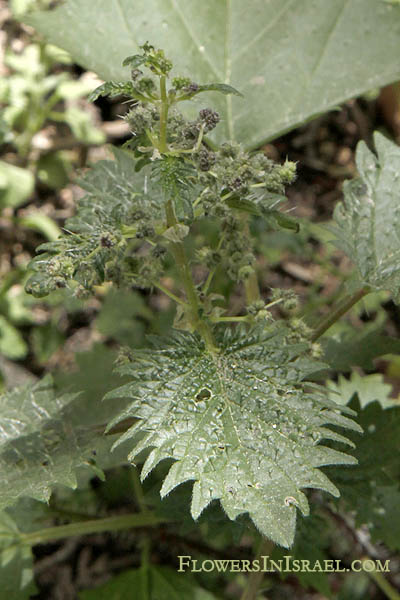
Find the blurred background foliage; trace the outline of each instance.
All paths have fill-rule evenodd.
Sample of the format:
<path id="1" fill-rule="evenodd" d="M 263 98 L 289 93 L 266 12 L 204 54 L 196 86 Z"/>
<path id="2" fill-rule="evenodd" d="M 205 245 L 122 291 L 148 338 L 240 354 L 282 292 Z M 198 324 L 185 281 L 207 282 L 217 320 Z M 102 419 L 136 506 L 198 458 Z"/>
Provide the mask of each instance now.
<path id="1" fill-rule="evenodd" d="M 28 10 L 54 6 L 52 0 L 0 0 L 0 389 L 7 389 L 53 372 L 59 389 L 82 390 L 85 398 L 100 398 L 117 380 L 112 370 L 120 347 L 146 345 L 145 333 L 167 333 L 175 318 L 173 303 L 158 291 L 117 290 L 105 285 L 97 288 L 95 297 L 83 301 L 68 289 L 57 290 L 41 300 L 24 293 L 28 264 L 38 244 L 58 237 L 66 219 L 73 214 L 75 201 L 83 194 L 74 181 L 78 173 L 97 160 L 111 155 L 105 142 L 122 145 L 130 134 L 120 117 L 128 108 L 118 99 L 101 99 L 91 106 L 86 95 L 100 83 L 96 75 L 77 66 L 66 52 L 44 41 L 36 32 L 19 20 Z M 265 153 L 276 161 L 298 160 L 298 180 L 288 191 L 287 207 L 302 223 L 300 234 L 265 230 L 260 220 L 252 224 L 257 241 L 257 266 L 263 294 L 268 295 L 271 287 L 293 288 L 301 298 L 300 314 L 312 325 L 343 292 L 352 269 L 344 255 L 326 242 L 331 235 L 324 225 L 329 223 L 335 203 L 340 199 L 342 182 L 355 175 L 354 150 L 360 138 L 370 144 L 372 132 L 378 129 L 395 139 L 400 139 L 400 111 L 399 88 L 397 83 L 346 103 L 342 108 L 323 115 L 262 147 Z M 382 403 L 398 403 L 400 388 L 400 313 L 385 293 L 371 294 L 334 327 L 322 342 L 330 371 L 326 373 L 335 399 L 358 395 L 362 407 L 377 398 Z M 73 598 L 77 590 L 102 584 L 122 569 L 131 568 L 117 589 L 130 589 L 137 583 L 144 533 L 127 532 L 118 538 L 106 535 L 50 544 L 36 550 L 36 578 L 42 592 L 36 598 Z M 174 510 L 182 525 L 174 534 L 162 528 L 151 533 L 158 553 L 153 562 L 172 566 L 177 554 L 194 554 L 201 557 L 247 558 L 253 539 L 244 536 L 242 520 L 228 525 L 218 509 L 211 507 L 195 525 L 186 508 L 191 486 L 183 486 L 161 504 L 158 492 L 163 466 L 156 469 L 144 485 L 145 503 L 168 515 Z M 70 519 L 106 515 L 112 510 L 135 506 L 135 474 L 122 466 L 110 472 L 106 481 L 82 479 L 79 491 L 57 490 L 48 507 L 34 501 L 21 502 L 11 515 L 17 519 L 30 513 L 35 527 Z M 388 556 L 388 550 L 342 516 L 335 503 L 328 512 L 315 493 L 315 516 L 302 522 L 299 540 L 292 554 L 300 558 L 345 557 L 372 549 L 375 557 Z M 383 597 L 366 573 L 352 574 L 346 578 L 317 574 L 286 578 L 276 591 L 277 574 L 268 578 L 269 598 L 335 598 L 339 600 Z M 214 226 L 204 222 L 197 228 L 192 251 L 219 236 Z M 154 586 L 177 585 L 174 572 L 164 572 L 154 565 Z M 237 315 L 244 303 L 243 289 L 233 290 L 230 309 Z M 232 284 L 221 271 L 217 278 L 219 291 L 227 290 Z M 226 590 L 235 598 L 236 576 L 225 577 Z M 207 577 L 207 587 L 217 592 L 221 589 L 220 577 Z M 65 585 L 66 595 L 57 597 L 56 586 Z M 173 282 L 167 272 L 162 283 L 168 288 Z M 180 598 L 191 593 L 183 584 Z M 315 529 L 325 533 L 315 540 Z M 199 270 L 194 275 L 200 279 L 204 274 Z M 89 591 L 80 597 L 92 598 Z M 72 559 L 77 567 L 67 567 Z M 337 540 L 338 528 L 344 535 Z"/>

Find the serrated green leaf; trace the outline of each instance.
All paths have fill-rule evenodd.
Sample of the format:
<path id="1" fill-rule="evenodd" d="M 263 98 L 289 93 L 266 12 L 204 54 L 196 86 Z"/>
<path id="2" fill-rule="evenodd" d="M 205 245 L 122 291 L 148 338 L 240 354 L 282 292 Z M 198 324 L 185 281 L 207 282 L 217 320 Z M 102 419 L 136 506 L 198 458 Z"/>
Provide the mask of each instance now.
<path id="1" fill-rule="evenodd" d="M 162 567 L 150 566 L 150 567 L 127 571 L 115 577 L 104 585 L 92 590 L 84 591 L 79 594 L 79 600 L 119 600 L 125 598 L 132 597 L 132 592 L 134 589 L 135 600 L 180 600 L 215 600 L 215 596 L 209 592 L 199 587 L 194 580 L 190 576 L 181 574 L 166 567 Z"/>
<path id="2" fill-rule="evenodd" d="M 398 188 L 400 181 L 400 147 L 387 139 L 379 133 L 375 133 L 374 138 L 377 156 L 369 150 L 363 141 L 358 144 L 356 155 L 356 161 L 359 174 L 359 178 L 346 182 L 344 189 L 344 201 L 338 204 L 333 215 L 338 227 L 334 228 L 337 239 L 336 243 L 353 261 L 357 268 L 361 284 L 369 286 L 376 290 L 390 290 L 395 300 L 399 301 L 400 292 L 400 211 L 398 200 Z"/>
<path id="3" fill-rule="evenodd" d="M 129 66 L 133 69 L 138 67 L 145 63 L 147 59 L 147 57 L 143 55 L 132 55 L 127 57 L 123 60 L 122 65 L 123 67 L 128 66 Z"/>
<path id="4" fill-rule="evenodd" d="M 74 488 L 77 486 L 76 470 L 82 466 L 97 468 L 93 458 L 95 453 L 97 461 L 110 450 L 111 440 L 105 439 L 95 427 L 84 427 L 85 420 L 81 417 L 80 422 L 73 420 L 82 414 L 82 406 L 75 400 L 76 394 L 65 394 L 59 397 L 55 393 L 50 378 L 46 378 L 35 385 L 17 388 L 0 396 L 0 510 L 13 504 L 21 497 L 27 496 L 42 501 L 48 501 L 53 487 L 59 484 Z M 98 414 L 85 410 L 90 416 L 85 419 L 95 425 Z"/>
<path id="5" fill-rule="evenodd" d="M 243 97 L 241 93 L 233 87 L 229 85 L 221 83 L 209 83 L 211 84 L 197 85 L 196 89 L 180 96 L 179 99 L 180 100 L 190 99 L 200 93 L 210 91 L 216 91 L 221 93 L 225 95 L 233 95 Z"/>
<path id="6" fill-rule="evenodd" d="M 140 100 L 145 101 L 148 99 L 136 90 L 132 82 L 120 82 L 108 81 L 98 87 L 89 94 L 88 99 L 91 102 L 93 102 L 102 96 L 108 96 L 113 97 L 123 95 Z"/>
<path id="7" fill-rule="evenodd" d="M 65 229 L 67 234 L 53 242 L 44 243 L 36 249 L 41 253 L 31 261 L 30 266 L 36 272 L 28 281 L 26 285 L 29 292 L 40 297 L 45 295 L 60 285 L 64 286 L 72 280 L 76 281 L 86 289 L 106 281 L 106 267 L 111 265 L 114 270 L 119 269 L 126 253 L 131 256 L 130 250 L 123 241 L 123 230 L 132 223 L 135 233 L 138 225 L 131 216 L 134 211 L 139 211 L 154 222 L 160 216 L 164 201 L 159 190 L 148 178 L 149 171 L 145 168 L 139 173 L 135 172 L 131 153 L 114 147 L 115 160 L 98 161 L 78 183 L 88 193 L 79 201 L 77 214 L 66 221 Z M 113 241 L 108 245 L 101 244 L 104 235 L 112 237 Z"/>
<path id="8" fill-rule="evenodd" d="M 286 345 L 284 326 L 270 331 L 256 330 L 249 334 L 225 332 L 218 355 L 209 354 L 196 336 L 178 333 L 168 342 L 157 341 L 155 349 L 134 352 L 134 361 L 121 369 L 133 381 L 107 396 L 131 398 L 133 402 L 108 427 L 128 417 L 138 419 L 137 423 L 120 438 L 119 442 L 135 438 L 137 433 L 142 433 L 128 457 L 132 461 L 143 450 L 152 448 L 142 470 L 142 479 L 164 458 L 175 459 L 160 490 L 163 497 L 184 481 L 194 480 L 191 511 L 194 518 L 198 517 L 211 501 L 219 499 L 230 520 L 247 511 L 262 533 L 285 547 L 290 546 L 294 536 L 297 507 L 307 516 L 309 508 L 302 488 L 316 487 L 337 495 L 337 490 L 317 467 L 328 464 L 353 464 L 355 459 L 319 444 L 322 439 L 336 439 L 337 434 L 324 426 L 329 424 L 359 430 L 355 422 L 340 414 L 340 406 L 327 400 L 317 387 L 307 387 L 302 380 L 321 366 L 302 355 L 304 345 Z"/>
<path id="9" fill-rule="evenodd" d="M 378 400 L 383 409 L 400 404 L 390 397 L 392 390 L 392 386 L 384 382 L 383 376 L 379 373 L 361 376 L 357 372 L 353 372 L 348 380 L 343 375 L 339 375 L 338 382 L 328 381 L 327 383 L 328 389 L 333 390 L 331 397 L 332 400 L 344 405 L 348 404 L 354 396 L 357 396 L 363 410 L 367 405 Z"/>
<path id="10" fill-rule="evenodd" d="M 373 0 L 330 0 L 321 4 L 310 0 L 256 0 L 249 6 L 240 0 L 202 0 L 150 0 L 143 2 L 128 0 L 97 0 L 94 23 L 93 0 L 67 0 L 51 12 L 37 12 L 25 20 L 54 43 L 69 51 L 77 62 L 100 75 L 105 80 L 129 79 L 129 69 L 122 67 L 123 58 L 139 51 L 139 45 L 148 40 L 155 46 L 163 49 L 174 64 L 176 74 L 188 76 L 199 84 L 217 81 L 237 87 L 246 99 L 215 95 L 207 101 L 221 113 L 223 123 L 215 130 L 219 141 L 234 139 L 254 148 L 305 121 L 359 94 L 399 79 L 398 44 L 400 28 L 400 11 L 398 7 Z"/>

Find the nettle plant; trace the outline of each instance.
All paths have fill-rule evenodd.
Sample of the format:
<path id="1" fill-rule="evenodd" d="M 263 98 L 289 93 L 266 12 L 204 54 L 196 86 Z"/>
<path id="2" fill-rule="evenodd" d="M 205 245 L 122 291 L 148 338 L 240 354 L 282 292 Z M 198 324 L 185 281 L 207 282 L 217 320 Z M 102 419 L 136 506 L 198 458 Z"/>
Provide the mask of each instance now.
<path id="1" fill-rule="evenodd" d="M 277 164 L 260 152 L 248 152 L 232 141 L 217 145 L 207 136 L 221 121 L 218 112 L 204 106 L 192 120 L 182 115 L 178 107 L 205 92 L 239 95 L 231 85 L 219 83 L 199 83 L 180 76 L 171 77 L 172 62 L 147 42 L 123 64 L 132 71 L 130 81 L 104 83 L 90 97 L 125 95 L 131 105 L 125 117 L 133 134 L 124 149 L 114 149 L 114 159 L 96 163 L 79 183 L 87 193 L 79 202 L 76 216 L 66 223 L 66 233 L 54 242 L 43 244 L 31 265 L 34 272 L 25 289 L 39 298 L 61 287 L 83 299 L 107 281 L 120 288 L 136 288 L 164 293 L 177 304 L 174 328 L 167 337 L 152 336 L 144 348 L 122 348 L 118 368 L 125 385 L 109 392 L 98 410 L 73 395 L 56 395 L 48 378 L 33 387 L 14 390 L 0 398 L 2 421 L 0 429 L 0 508 L 5 508 L 25 496 L 47 501 L 56 483 L 76 487 L 75 469 L 85 464 L 101 477 L 102 468 L 127 461 L 140 464 L 142 481 L 164 460 L 171 465 L 161 485 L 162 498 L 187 481 L 193 482 L 190 512 L 196 520 L 213 501 L 219 501 L 227 522 L 239 519 L 250 531 L 254 524 L 263 537 L 289 549 L 294 543 L 297 514 L 309 515 L 308 490 L 322 490 L 339 497 L 338 481 L 353 510 L 359 499 L 360 520 L 364 518 L 362 498 L 378 506 L 385 488 L 398 489 L 398 465 L 395 447 L 399 429 L 398 409 L 371 405 L 359 423 L 356 412 L 345 404 L 350 400 L 337 384 L 323 386 L 317 374 L 327 368 L 318 338 L 370 291 L 389 290 L 397 300 L 400 288 L 398 182 L 400 167 L 400 148 L 378 133 L 375 137 L 377 156 L 361 141 L 357 151 L 358 178 L 345 184 L 344 199 L 335 210 L 334 242 L 355 262 L 356 270 L 349 294 L 313 330 L 300 316 L 298 299 L 292 290 L 271 288 L 266 296 L 260 293 L 257 277 L 253 223 L 260 220 L 267 229 L 286 229 L 295 237 L 300 227 L 297 221 L 279 208 L 285 201 L 285 188 L 297 176 L 294 162 Z M 161 523 L 166 518 L 146 510 L 142 513 L 61 527 L 58 535 L 94 531 Z M 4 527 L 15 555 L 17 538 L 22 548 L 54 537 L 54 530 L 21 534 L 13 527 L 8 513 L 4 513 Z M 385 437 L 391 462 L 371 466 L 371 456 Z M 231 295 L 241 293 L 245 299 L 240 314 L 231 314 Z M 334 478 L 321 468 L 330 465 L 349 465 L 332 471 Z M 367 446 L 362 440 L 362 431 L 371 427 Z M 107 414 L 107 428 L 99 427 Z"/>

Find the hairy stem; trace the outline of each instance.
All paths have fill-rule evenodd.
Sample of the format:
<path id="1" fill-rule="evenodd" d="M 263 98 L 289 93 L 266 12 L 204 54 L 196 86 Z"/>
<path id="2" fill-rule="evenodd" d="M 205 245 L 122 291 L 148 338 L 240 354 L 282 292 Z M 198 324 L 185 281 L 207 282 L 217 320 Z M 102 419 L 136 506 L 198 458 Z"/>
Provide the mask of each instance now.
<path id="1" fill-rule="evenodd" d="M 167 125 L 169 105 L 168 100 L 166 86 L 166 76 L 160 76 L 160 92 L 161 100 L 160 123 L 160 132 L 159 149 L 161 153 L 165 153 L 167 150 Z"/>
<path id="2" fill-rule="evenodd" d="M 245 292 L 247 305 L 255 302 L 261 298 L 260 290 L 257 275 L 254 271 L 244 282 Z M 250 235 L 250 230 L 249 223 L 247 215 L 243 215 L 242 219 L 245 219 L 244 232 L 249 239 Z"/>
<path id="3" fill-rule="evenodd" d="M 359 290 L 350 296 L 342 300 L 339 304 L 319 325 L 315 330 L 312 336 L 311 340 L 314 342 L 349 310 L 362 298 L 370 292 L 370 288 L 364 287 Z"/>
<path id="4" fill-rule="evenodd" d="M 189 306 L 186 302 L 177 296 L 167 288 L 165 286 L 158 282 L 153 282 L 153 285 L 159 289 L 165 294 L 177 303 L 185 307 Z"/>
<path id="5" fill-rule="evenodd" d="M 256 273 L 255 272 L 250 274 L 250 276 L 244 282 L 246 297 L 247 304 L 250 304 L 260 299 L 261 296 L 260 293 L 258 281 Z"/>
<path id="6" fill-rule="evenodd" d="M 241 600 L 256 600 L 258 592 L 264 578 L 264 574 L 261 570 L 259 571 L 253 571 L 249 576 L 247 581 L 247 585 L 240 599 Z M 272 541 L 262 537 L 259 544 L 258 550 L 256 554 L 256 558 L 260 561 L 260 565 L 262 561 L 262 556 L 269 555 L 273 547 L 273 543 Z M 264 596 L 265 600 L 266 598 L 265 594 Z"/>
<path id="7" fill-rule="evenodd" d="M 170 246 L 173 257 L 178 268 L 183 286 L 185 291 L 189 306 L 190 321 L 194 329 L 198 331 L 203 338 L 208 349 L 213 352 L 217 351 L 211 331 L 205 321 L 200 318 L 199 311 L 199 302 L 190 267 L 186 254 L 183 242 L 171 242 Z M 166 213 L 167 227 L 172 227 L 178 224 L 171 199 L 166 203 Z"/>
<path id="8" fill-rule="evenodd" d="M 72 523 L 71 524 L 47 528 L 26 534 L 22 534 L 20 537 L 22 543 L 31 546 L 57 539 L 83 535 L 107 531 L 116 531 L 135 527 L 154 526 L 167 521 L 166 519 L 161 518 L 149 512 L 139 513 L 107 517 L 108 518 L 90 520 Z"/>

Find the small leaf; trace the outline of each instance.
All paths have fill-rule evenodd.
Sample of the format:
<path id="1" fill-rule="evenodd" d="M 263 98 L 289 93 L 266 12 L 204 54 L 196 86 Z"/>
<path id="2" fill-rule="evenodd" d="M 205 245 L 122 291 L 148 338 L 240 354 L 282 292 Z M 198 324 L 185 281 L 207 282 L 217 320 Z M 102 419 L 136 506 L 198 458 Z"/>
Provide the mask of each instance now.
<path id="1" fill-rule="evenodd" d="M 203 92 L 215 91 L 219 92 L 224 95 L 233 95 L 243 97 L 241 93 L 233 87 L 227 84 L 221 83 L 211 83 L 209 84 L 197 85 L 191 90 L 183 94 L 176 99 L 180 101 L 193 98 L 196 95 Z"/>
<path id="2" fill-rule="evenodd" d="M 91 92 L 88 96 L 88 101 L 93 102 L 102 96 L 107 96 L 114 97 L 122 95 L 130 97 L 145 102 L 149 100 L 136 89 L 131 81 L 127 82 L 121 82 L 107 81 L 101 85 Z"/>
<path id="3" fill-rule="evenodd" d="M 230 95 L 230 94 L 238 96 L 243 97 L 243 94 L 242 94 L 232 86 L 227 84 L 221 83 L 212 83 L 208 84 L 200 85 L 200 91 L 217 91 L 225 95 Z"/>
<path id="4" fill-rule="evenodd" d="M 140 420 L 121 437 L 120 441 L 131 440 L 134 444 L 129 458 L 132 462 L 142 450 L 154 448 L 143 467 L 142 477 L 146 476 L 162 459 L 171 458 L 175 460 L 161 488 L 162 497 L 185 481 L 194 480 L 192 514 L 196 519 L 211 501 L 219 499 L 230 520 L 247 511 L 262 533 L 285 547 L 292 545 L 296 519 L 296 507 L 308 515 L 308 502 L 301 488 L 315 487 L 337 495 L 338 491 L 317 467 L 328 464 L 354 464 L 354 458 L 319 444 L 324 439 L 338 439 L 337 434 L 324 426 L 330 424 L 361 431 L 357 424 L 340 414 L 340 407 L 327 399 L 318 388 L 308 388 L 302 379 L 322 366 L 301 355 L 305 349 L 304 345 L 289 345 L 285 343 L 286 328 L 282 326 L 266 331 L 258 328 L 249 333 L 226 331 L 220 341 L 220 352 L 215 355 L 209 354 L 197 337 L 187 333 L 178 333 L 168 342 L 156 339 L 154 350 L 133 351 L 133 362 L 120 370 L 132 381 L 107 396 L 130 398 L 131 404 L 108 427 L 128 417 Z"/>
<path id="5" fill-rule="evenodd" d="M 146 62 L 147 58 L 146 56 L 140 55 L 132 55 L 127 57 L 123 60 L 122 65 L 123 67 L 130 66 L 134 69 L 140 66 Z"/>

